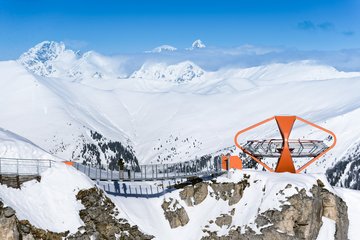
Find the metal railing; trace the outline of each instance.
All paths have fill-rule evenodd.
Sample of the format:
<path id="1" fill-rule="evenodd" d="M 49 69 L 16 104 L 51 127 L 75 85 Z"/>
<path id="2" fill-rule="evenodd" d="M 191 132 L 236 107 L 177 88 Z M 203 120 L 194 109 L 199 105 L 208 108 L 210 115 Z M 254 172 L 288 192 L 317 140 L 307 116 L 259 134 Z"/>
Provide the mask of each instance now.
<path id="1" fill-rule="evenodd" d="M 245 144 L 241 145 L 249 152 L 256 157 L 272 157 L 276 158 L 280 157 L 283 144 L 283 139 L 270 139 L 268 140 L 248 140 Z M 290 150 L 293 158 L 312 157 L 316 157 L 327 149 L 330 148 L 321 140 L 317 140 L 289 139 L 288 141 Z"/>
<path id="2" fill-rule="evenodd" d="M 0 158 L 0 174 L 3 175 L 18 175 L 16 176 L 25 175 L 39 175 L 43 172 L 49 168 L 51 168 L 54 163 L 54 161 L 53 160 L 43 159 L 31 159 L 9 158 Z"/>
<path id="3" fill-rule="evenodd" d="M 87 175 L 90 179 L 95 180 L 131 181 L 146 181 L 172 179 L 181 179 L 195 177 L 204 177 L 221 174 L 223 171 L 221 168 L 221 159 L 218 157 L 199 159 L 183 162 L 176 163 L 140 165 L 134 169 L 127 170 L 113 170 L 90 166 L 75 162 L 73 165 L 76 169 Z M 0 175 L 10 175 L 23 176 L 27 175 L 38 176 L 46 170 L 52 167 L 55 163 L 55 161 L 46 159 L 34 159 L 0 158 Z"/>
<path id="4" fill-rule="evenodd" d="M 140 165 L 137 169 L 127 170 L 113 170 L 96 167 L 87 166 L 80 163 L 74 163 L 74 167 L 85 174 L 90 178 L 94 180 L 103 180 L 136 181 L 149 181 L 153 180 L 176 179 L 195 177 L 202 177 L 214 175 L 222 173 L 221 164 L 220 158 L 209 158 L 207 159 L 199 159 L 190 161 L 175 163 L 162 164 L 158 164 Z"/>

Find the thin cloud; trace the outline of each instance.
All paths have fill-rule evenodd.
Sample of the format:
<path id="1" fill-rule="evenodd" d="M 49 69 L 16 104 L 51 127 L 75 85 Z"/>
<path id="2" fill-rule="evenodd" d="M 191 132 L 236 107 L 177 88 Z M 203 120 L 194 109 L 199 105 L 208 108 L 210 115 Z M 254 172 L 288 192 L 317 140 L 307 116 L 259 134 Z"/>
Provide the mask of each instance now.
<path id="1" fill-rule="evenodd" d="M 297 29 L 299 30 L 306 31 L 310 31 L 315 32 L 313 31 L 322 32 L 333 32 L 347 36 L 351 37 L 351 36 L 355 35 L 355 32 L 351 30 L 343 31 L 338 30 L 333 23 L 329 22 L 314 23 L 314 22 L 309 20 L 305 20 L 301 22 L 298 22 L 297 25 Z"/>
<path id="2" fill-rule="evenodd" d="M 314 30 L 316 29 L 316 25 L 311 21 L 307 20 L 305 21 L 300 22 L 297 24 L 297 28 L 301 30 Z"/>
<path id="3" fill-rule="evenodd" d="M 343 31 L 342 34 L 346 36 L 354 36 L 355 34 L 355 32 L 353 31 Z"/>
<path id="4" fill-rule="evenodd" d="M 317 23 L 317 28 L 325 31 L 330 31 L 335 30 L 335 27 L 333 23 L 329 22 L 323 22 L 318 24 Z"/>
<path id="5" fill-rule="evenodd" d="M 305 21 L 300 22 L 297 24 L 297 28 L 300 30 L 317 30 L 330 31 L 335 30 L 335 27 L 333 23 L 329 22 L 327 22 L 315 23 L 309 20 L 305 20 Z"/>

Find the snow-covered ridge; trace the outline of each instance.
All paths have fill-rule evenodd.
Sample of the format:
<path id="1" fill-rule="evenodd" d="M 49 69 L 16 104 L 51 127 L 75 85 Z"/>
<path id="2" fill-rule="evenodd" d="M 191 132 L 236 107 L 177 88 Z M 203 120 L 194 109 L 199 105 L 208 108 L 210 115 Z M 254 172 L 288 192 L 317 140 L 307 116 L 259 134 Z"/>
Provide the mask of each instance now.
<path id="1" fill-rule="evenodd" d="M 339 71 L 332 66 L 322 65 L 312 61 L 306 60 L 301 61 L 286 63 L 276 63 L 243 69 L 239 70 L 237 76 L 243 78 L 258 82 L 269 84 L 289 82 L 300 81 L 311 81 L 341 78 L 356 77 L 360 76 L 360 72 L 345 72 Z"/>
<path id="2" fill-rule="evenodd" d="M 21 63 L 29 70 L 34 73 L 41 76 L 48 76 L 57 71 L 51 64 L 51 62 L 57 59 L 63 54 L 72 55 L 74 58 L 75 54 L 72 50 L 65 50 L 65 45 L 61 41 L 60 43 L 51 41 L 44 41 L 31 48 L 20 56 L 19 61 Z"/>
<path id="3" fill-rule="evenodd" d="M 16 134 L 10 131 L 0 128 L 0 158 L 9 158 L 32 159 L 38 159 L 59 160 L 47 152 L 27 139 Z"/>
<path id="4" fill-rule="evenodd" d="M 109 58 L 93 51 L 89 51 L 82 54 L 66 48 L 65 44 L 62 42 L 44 41 L 31 48 L 26 52 L 22 54 L 18 60 L 26 69 L 36 75 L 48 77 L 64 78 L 77 81 L 102 79 L 111 77 L 115 78 L 122 74 L 118 70 L 119 63 L 121 65 L 121 60 Z"/>
<path id="5" fill-rule="evenodd" d="M 131 76 L 131 78 L 143 79 L 154 80 L 159 80 L 176 83 L 186 83 L 198 79 L 203 75 L 204 75 L 205 71 L 195 64 L 189 61 L 184 61 L 186 62 L 181 62 L 177 64 L 172 65 L 168 65 L 164 63 L 148 63 L 143 65 L 139 70 L 134 72 Z"/>

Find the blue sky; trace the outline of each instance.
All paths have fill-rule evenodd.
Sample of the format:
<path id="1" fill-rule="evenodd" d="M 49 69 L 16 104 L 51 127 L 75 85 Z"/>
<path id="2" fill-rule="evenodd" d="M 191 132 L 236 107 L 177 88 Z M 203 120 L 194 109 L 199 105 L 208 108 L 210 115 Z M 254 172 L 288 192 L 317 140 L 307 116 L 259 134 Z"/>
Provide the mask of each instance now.
<path id="1" fill-rule="evenodd" d="M 263 46 L 274 46 L 294 48 L 305 50 L 333 50 L 355 48 L 360 48 L 360 1 L 352 0 L 277 0 L 197 1 L 193 0 L 149 1 L 131 0 L 127 1 L 93 0 L 82 1 L 68 0 L 55 1 L 45 0 L 0 0 L 0 59 L 15 59 L 23 52 L 37 43 L 46 40 L 63 41 L 73 49 L 87 50 L 91 49 L 104 54 L 113 54 L 142 52 L 163 44 L 168 44 L 181 48 L 189 47 L 193 40 L 200 38 L 209 46 L 224 47 L 232 47 L 248 44 Z"/>

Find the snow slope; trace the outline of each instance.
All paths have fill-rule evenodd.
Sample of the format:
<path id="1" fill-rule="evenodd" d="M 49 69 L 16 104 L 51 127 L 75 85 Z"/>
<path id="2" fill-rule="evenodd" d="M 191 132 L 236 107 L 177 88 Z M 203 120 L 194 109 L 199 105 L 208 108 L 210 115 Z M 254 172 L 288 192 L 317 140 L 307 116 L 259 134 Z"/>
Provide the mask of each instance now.
<path id="1" fill-rule="evenodd" d="M 61 232 L 69 230 L 72 233 L 76 232 L 83 223 L 79 216 L 79 212 L 84 206 L 76 200 L 76 195 L 79 190 L 93 187 L 94 183 L 84 175 L 73 168 L 61 163 L 57 163 L 51 168 L 41 174 L 41 183 L 35 180 L 24 183 L 20 189 L 9 188 L 4 185 L 0 185 L 0 199 L 8 206 L 12 207 L 16 212 L 17 216 L 20 220 L 25 219 L 30 221 L 34 226 L 56 232 Z"/>
<path id="2" fill-rule="evenodd" d="M 338 195 L 347 203 L 348 207 L 348 211 L 350 223 L 349 228 L 349 237 L 353 239 L 355 239 L 359 237 L 360 231 L 358 227 L 360 223 L 359 217 L 360 211 L 358 207 L 357 207 L 360 201 L 360 191 L 356 191 L 343 188 L 335 188 Z"/>
<path id="3" fill-rule="evenodd" d="M 55 157 L 30 141 L 12 132 L 0 128 L 0 158 L 11 158 L 30 159 L 34 158 L 37 159 L 60 160 Z"/>
<path id="4" fill-rule="evenodd" d="M 325 217 L 322 217 L 322 220 L 323 224 L 320 230 L 319 234 L 317 238 L 317 240 L 326 239 L 334 239 L 334 237 L 336 230 L 336 225 L 335 221 Z"/>

